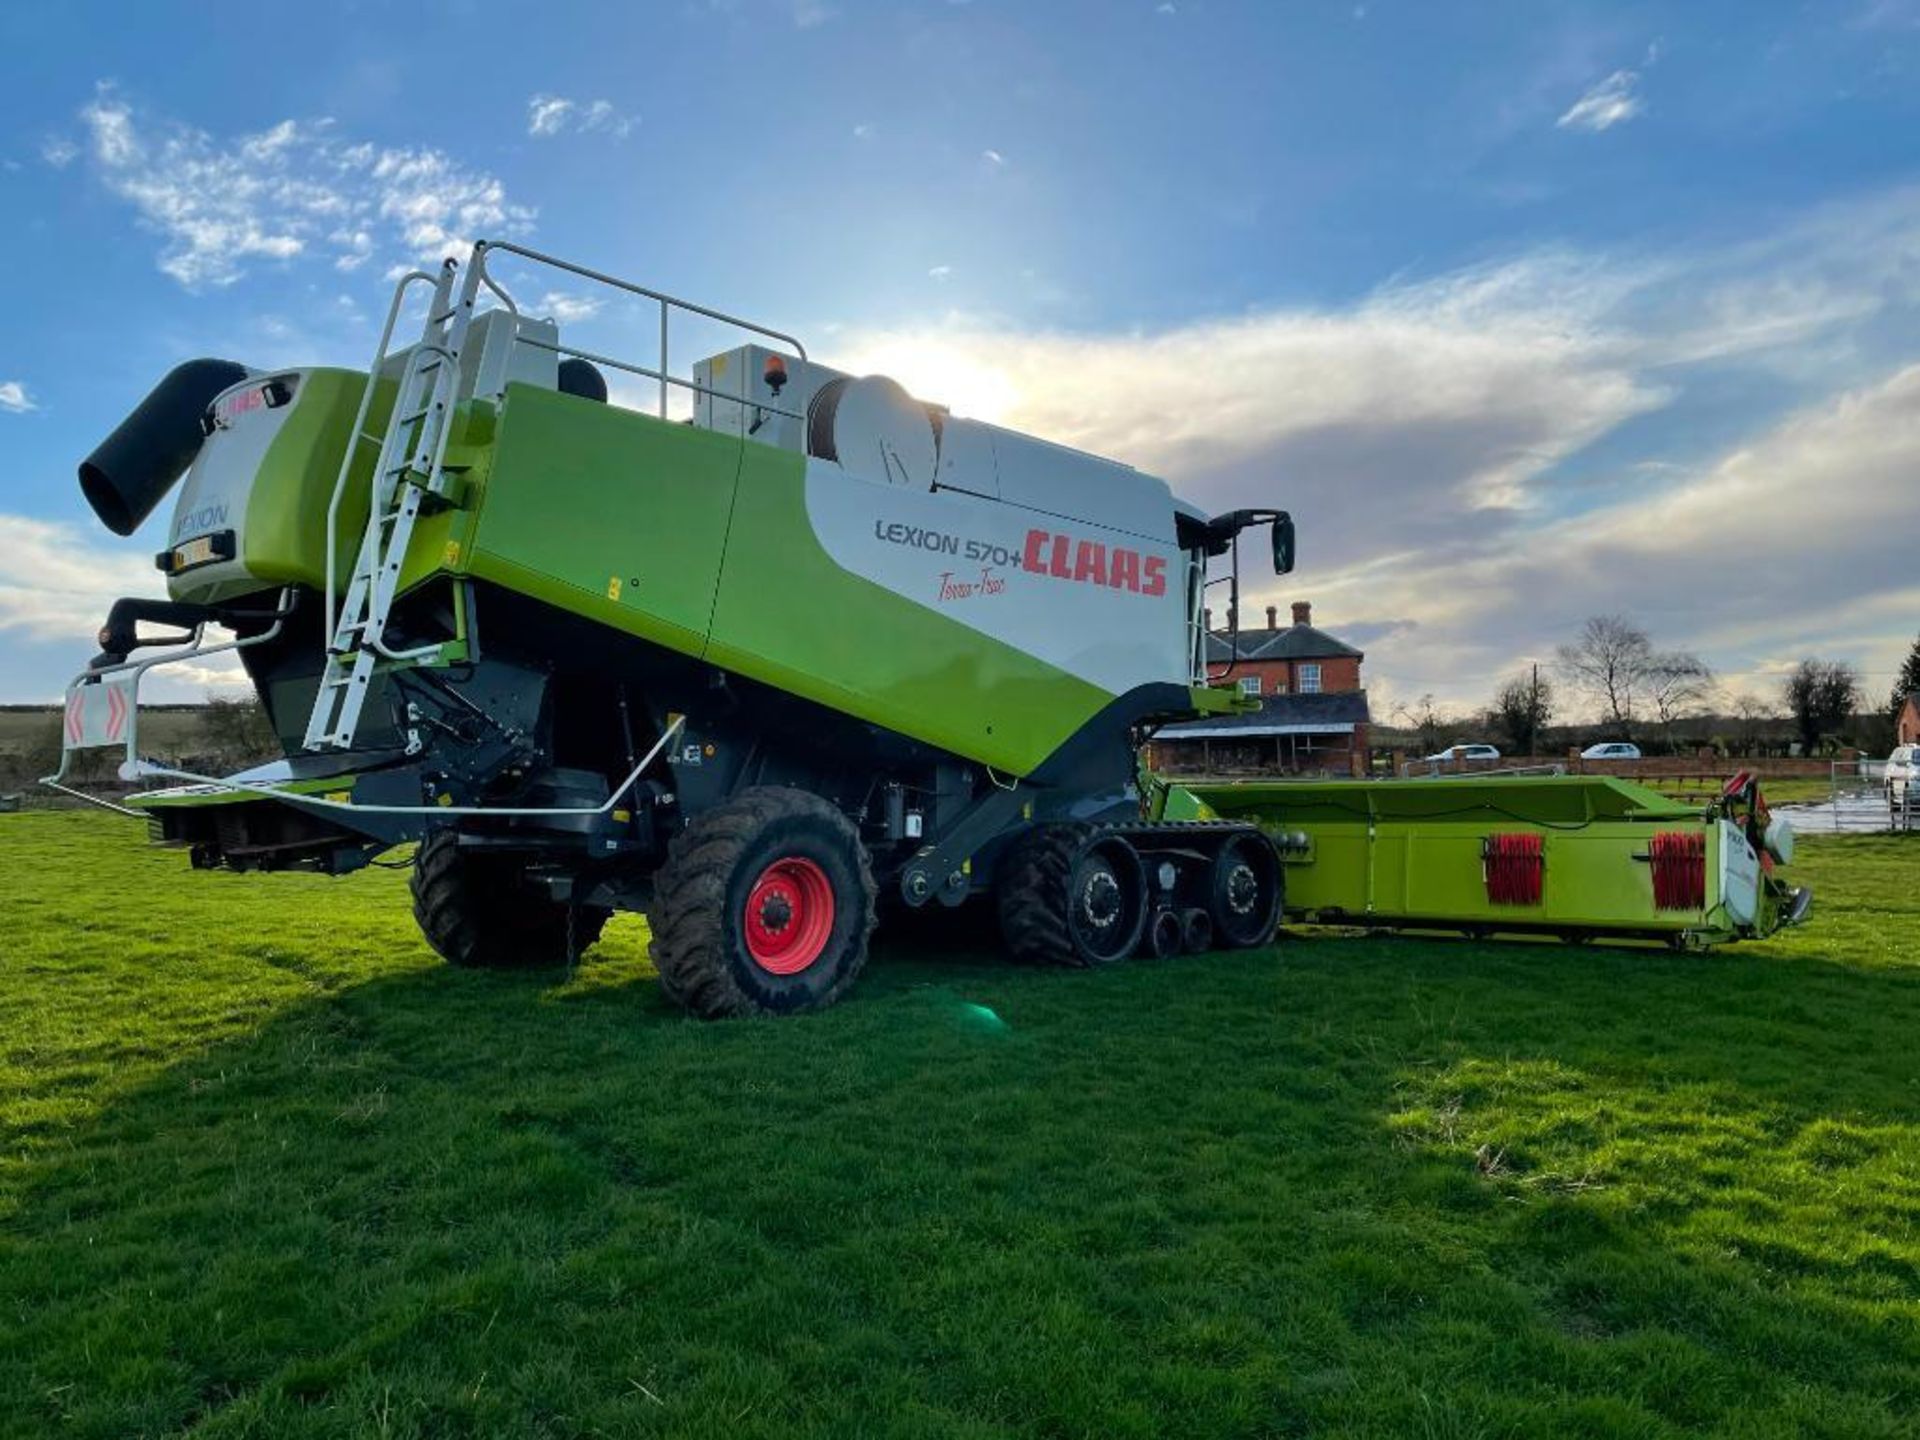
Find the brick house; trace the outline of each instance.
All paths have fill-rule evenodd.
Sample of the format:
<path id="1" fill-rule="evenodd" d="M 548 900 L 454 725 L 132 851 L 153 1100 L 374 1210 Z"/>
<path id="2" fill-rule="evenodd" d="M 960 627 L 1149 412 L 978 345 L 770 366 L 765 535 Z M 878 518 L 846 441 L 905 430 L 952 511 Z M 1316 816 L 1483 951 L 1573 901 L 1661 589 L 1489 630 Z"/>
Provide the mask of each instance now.
<path id="1" fill-rule="evenodd" d="M 1277 623 L 1277 606 L 1266 606 L 1266 628 L 1240 630 L 1235 644 L 1230 629 L 1216 631 L 1209 625 L 1208 649 L 1209 677 L 1216 683 L 1235 682 L 1245 694 L 1264 696 L 1355 692 L 1363 689 L 1360 674 L 1364 653 L 1313 627 L 1311 602 L 1295 602 L 1291 608 L 1293 624 L 1283 627 Z"/>
<path id="2" fill-rule="evenodd" d="M 1902 745 L 1920 743 L 1920 690 L 1907 694 L 1896 718 L 1896 744 Z"/>
<path id="3" fill-rule="evenodd" d="M 1365 774 L 1370 718 L 1361 673 L 1364 653 L 1313 626 L 1310 603 L 1295 602 L 1290 625 L 1279 625 L 1277 607 L 1266 607 L 1266 628 L 1214 630 L 1208 615 L 1208 674 L 1214 684 L 1236 684 L 1246 696 L 1260 698 L 1260 709 L 1164 727 L 1155 736 L 1151 753 L 1154 767 L 1168 773 Z"/>

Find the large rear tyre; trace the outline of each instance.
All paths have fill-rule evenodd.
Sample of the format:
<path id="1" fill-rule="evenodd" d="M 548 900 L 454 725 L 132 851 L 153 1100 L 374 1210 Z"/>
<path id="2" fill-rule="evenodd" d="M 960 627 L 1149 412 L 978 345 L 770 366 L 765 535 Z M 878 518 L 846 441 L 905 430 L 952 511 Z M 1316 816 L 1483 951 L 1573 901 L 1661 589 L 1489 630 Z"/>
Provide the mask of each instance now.
<path id="1" fill-rule="evenodd" d="M 1003 941 L 1014 958 L 1024 963 L 1086 968 L 1114 963 L 1131 955 L 1139 944 L 1146 925 L 1146 876 L 1139 854 L 1124 837 L 1082 824 L 1049 824 L 1036 827 L 1015 843 L 1002 864 L 996 890 Z"/>
<path id="2" fill-rule="evenodd" d="M 792 1013 L 832 1005 L 851 987 L 865 963 L 874 922 L 876 889 L 868 855 L 853 824 L 829 802 L 806 791 L 758 786 L 697 817 L 674 841 L 654 880 L 651 954 L 667 996 L 699 1018 Z"/>
<path id="3" fill-rule="evenodd" d="M 562 965 L 597 941 L 611 912 L 603 908 L 575 908 L 569 933 L 569 905 L 541 897 L 519 883 L 523 860 L 514 855 L 460 847 L 455 830 L 443 829 L 432 832 L 417 849 L 410 882 L 415 920 L 431 947 L 449 963 L 468 969 L 544 968 Z"/>

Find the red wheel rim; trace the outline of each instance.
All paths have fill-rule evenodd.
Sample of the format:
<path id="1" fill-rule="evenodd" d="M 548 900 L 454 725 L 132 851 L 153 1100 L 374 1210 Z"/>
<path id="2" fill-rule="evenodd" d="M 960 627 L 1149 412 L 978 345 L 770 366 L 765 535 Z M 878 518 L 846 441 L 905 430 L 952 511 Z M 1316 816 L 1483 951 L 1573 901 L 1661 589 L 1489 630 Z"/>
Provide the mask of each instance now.
<path id="1" fill-rule="evenodd" d="M 744 922 L 748 950 L 755 963 L 772 974 L 785 976 L 800 973 L 816 962 L 826 948 L 835 920 L 835 899 L 831 884 L 820 866 L 808 858 L 786 857 L 770 863 L 756 880 L 745 903 Z"/>

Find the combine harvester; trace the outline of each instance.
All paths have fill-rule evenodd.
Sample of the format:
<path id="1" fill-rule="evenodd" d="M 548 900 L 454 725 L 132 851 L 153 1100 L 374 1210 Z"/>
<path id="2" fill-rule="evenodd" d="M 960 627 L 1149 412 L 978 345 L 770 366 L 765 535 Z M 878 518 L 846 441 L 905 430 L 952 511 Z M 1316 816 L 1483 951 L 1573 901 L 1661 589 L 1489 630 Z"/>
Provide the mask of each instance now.
<path id="1" fill-rule="evenodd" d="M 202 868 L 347 872 L 412 841 L 414 911 L 431 946 L 465 967 L 567 963 L 619 908 L 646 913 L 663 987 L 694 1014 L 786 1013 L 833 1003 L 855 980 L 883 911 L 991 901 L 1016 959 L 1091 967 L 1136 953 L 1265 945 L 1286 911 L 1412 923 L 1715 940 L 1763 933 L 1806 908 L 1768 872 L 1786 848 L 1753 791 L 1699 813 L 1610 781 L 1174 788 L 1137 778 L 1136 757 L 1155 727 L 1243 704 L 1206 677 L 1202 611 L 1208 584 L 1237 586 L 1241 536 L 1268 533 L 1277 574 L 1292 568 L 1294 526 L 1276 509 L 1206 516 L 1136 469 L 947 413 L 880 377 L 852 377 L 814 363 L 793 337 L 514 245 L 479 243 L 467 264 L 401 278 L 370 369 L 257 369 L 214 359 L 179 365 L 80 467 L 82 491 L 108 528 L 130 536 L 185 474 L 161 554 L 169 599 L 117 601 L 100 633 L 101 652 L 68 691 L 61 789 L 78 750 L 121 748 L 121 778 L 175 781 L 120 805 Z M 142 677 L 226 651 L 239 657 L 287 758 L 229 778 L 194 774 L 141 756 L 136 735 Z M 563 344 L 555 323 L 521 313 L 495 269 L 500 261 L 606 287 L 660 322 L 655 363 L 625 361 Z M 677 375 L 668 364 L 672 316 L 744 338 Z M 607 404 L 609 368 L 657 387 L 657 415 Z M 396 348 L 396 327 L 424 299 L 419 339 Z"/>

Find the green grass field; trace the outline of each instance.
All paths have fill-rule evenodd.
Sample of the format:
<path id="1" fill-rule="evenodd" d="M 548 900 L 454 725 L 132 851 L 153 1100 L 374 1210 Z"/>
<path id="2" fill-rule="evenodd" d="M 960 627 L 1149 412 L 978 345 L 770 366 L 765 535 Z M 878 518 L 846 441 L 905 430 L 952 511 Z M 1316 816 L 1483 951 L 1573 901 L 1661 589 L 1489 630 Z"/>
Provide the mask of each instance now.
<path id="1" fill-rule="evenodd" d="M 1920 1419 L 1920 837 L 1805 841 L 1798 873 L 1823 895 L 1809 929 L 1711 955 L 1418 940 L 1298 938 L 1267 952 L 1136 963 L 1100 974 L 1016 971 L 967 948 L 880 954 L 847 1005 L 800 1021 L 698 1025 L 664 1009 L 630 918 L 569 977 L 454 973 L 417 941 L 397 871 L 344 879 L 197 874 L 113 817 L 57 813 L 0 817 L 0 1134 L 0 1435 L 304 1435 L 1913 1436 Z"/>

